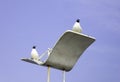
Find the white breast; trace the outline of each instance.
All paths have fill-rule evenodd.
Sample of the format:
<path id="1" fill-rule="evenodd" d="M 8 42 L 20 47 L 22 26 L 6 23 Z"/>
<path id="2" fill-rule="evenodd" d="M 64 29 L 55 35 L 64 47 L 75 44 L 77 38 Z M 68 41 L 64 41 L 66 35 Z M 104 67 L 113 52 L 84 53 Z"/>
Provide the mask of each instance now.
<path id="1" fill-rule="evenodd" d="M 73 26 L 72 30 L 76 32 L 80 32 L 78 33 L 82 32 L 82 29 L 79 23 L 77 21 Z"/>
<path id="2" fill-rule="evenodd" d="M 37 49 L 32 49 L 31 54 L 31 58 L 37 60 L 39 59 L 39 56 L 37 51 L 35 50 Z"/>

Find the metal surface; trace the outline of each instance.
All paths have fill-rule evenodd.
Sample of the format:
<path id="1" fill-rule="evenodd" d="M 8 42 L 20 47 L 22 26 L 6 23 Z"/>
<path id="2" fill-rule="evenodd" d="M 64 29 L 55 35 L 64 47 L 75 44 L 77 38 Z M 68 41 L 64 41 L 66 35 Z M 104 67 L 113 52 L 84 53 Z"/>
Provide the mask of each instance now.
<path id="1" fill-rule="evenodd" d="M 50 82 L 50 67 L 48 65 L 47 74 L 47 82 Z"/>
<path id="2" fill-rule="evenodd" d="M 63 82 L 66 82 L 66 79 L 65 70 L 63 70 Z"/>
<path id="3" fill-rule="evenodd" d="M 33 62 L 33 60 L 29 59 L 29 62 L 27 59 L 27 62 L 38 64 L 39 65 L 48 66 L 58 69 L 68 71 L 70 71 L 73 67 L 79 58 L 82 54 L 95 40 L 93 37 L 88 36 L 84 34 L 79 33 L 72 31 L 69 30 L 67 31 L 62 35 L 53 48 L 51 53 L 50 54 L 48 58 L 45 62 L 35 61 Z M 26 61 L 26 59 L 21 59 L 24 61 Z M 32 62 L 30 62 L 31 60 Z"/>

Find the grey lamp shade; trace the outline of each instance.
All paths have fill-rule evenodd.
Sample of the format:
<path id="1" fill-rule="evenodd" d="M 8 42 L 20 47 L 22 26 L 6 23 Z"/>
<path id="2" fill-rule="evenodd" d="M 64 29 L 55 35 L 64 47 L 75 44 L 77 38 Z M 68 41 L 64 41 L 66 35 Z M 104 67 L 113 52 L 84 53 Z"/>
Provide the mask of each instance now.
<path id="1" fill-rule="evenodd" d="M 52 51 L 47 59 L 43 62 L 39 60 L 39 61 L 32 60 L 31 58 L 23 58 L 22 60 L 27 62 L 35 64 L 44 66 L 48 66 L 58 69 L 62 70 L 69 71 L 73 68 L 77 61 L 83 53 L 95 40 L 95 38 L 84 34 L 75 32 L 70 30 L 67 30 L 67 31 L 63 33 L 63 34 L 56 43 L 53 48 Z"/>

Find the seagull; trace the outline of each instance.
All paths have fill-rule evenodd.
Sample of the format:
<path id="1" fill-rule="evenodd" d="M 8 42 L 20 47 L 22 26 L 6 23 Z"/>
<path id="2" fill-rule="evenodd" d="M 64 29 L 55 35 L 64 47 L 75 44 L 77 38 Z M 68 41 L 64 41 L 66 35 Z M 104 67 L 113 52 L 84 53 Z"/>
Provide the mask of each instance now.
<path id="1" fill-rule="evenodd" d="M 33 46 L 31 53 L 31 59 L 35 60 L 39 60 L 39 56 L 37 51 L 36 50 L 36 46 Z"/>
<path id="2" fill-rule="evenodd" d="M 82 33 L 80 32 L 82 32 L 82 28 L 80 24 L 80 20 L 78 18 L 73 26 L 72 30 L 76 32 Z"/>

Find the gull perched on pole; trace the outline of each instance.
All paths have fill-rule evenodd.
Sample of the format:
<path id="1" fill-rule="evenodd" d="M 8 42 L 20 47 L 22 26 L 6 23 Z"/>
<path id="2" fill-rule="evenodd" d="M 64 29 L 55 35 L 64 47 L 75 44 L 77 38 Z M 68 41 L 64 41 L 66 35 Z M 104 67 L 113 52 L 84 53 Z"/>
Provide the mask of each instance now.
<path id="1" fill-rule="evenodd" d="M 36 49 L 36 46 L 33 46 L 31 53 L 31 59 L 35 60 L 39 60 L 39 55 Z"/>
<path id="2" fill-rule="evenodd" d="M 82 32 L 82 28 L 80 24 L 80 19 L 77 19 L 73 26 L 72 30 L 76 32 L 82 33 L 80 32 Z"/>

